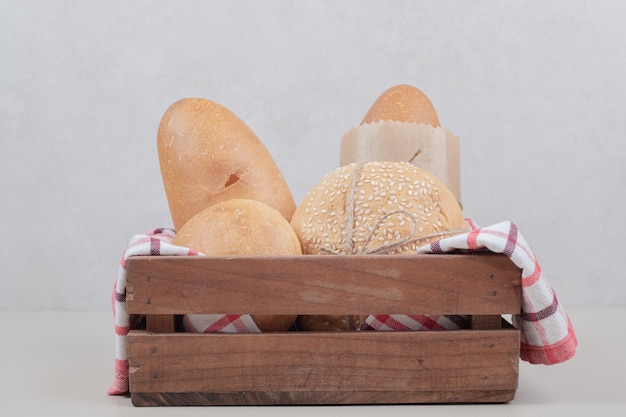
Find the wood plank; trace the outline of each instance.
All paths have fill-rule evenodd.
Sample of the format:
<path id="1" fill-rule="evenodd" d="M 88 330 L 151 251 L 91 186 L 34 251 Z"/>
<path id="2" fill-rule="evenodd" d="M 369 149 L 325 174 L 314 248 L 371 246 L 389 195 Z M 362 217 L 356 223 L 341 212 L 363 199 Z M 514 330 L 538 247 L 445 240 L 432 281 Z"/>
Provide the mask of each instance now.
<path id="1" fill-rule="evenodd" d="M 132 401 L 135 406 L 214 406 L 237 405 L 311 405 L 354 404 L 408 404 L 431 403 L 504 403 L 513 400 L 515 396 L 515 390 L 464 390 L 462 391 L 395 391 L 391 392 L 371 391 L 324 392 L 320 391 L 309 392 L 303 391 L 289 392 L 279 391 L 275 392 L 259 391 L 254 391 L 227 393 L 141 393 L 133 392 L 131 396 Z"/>
<path id="2" fill-rule="evenodd" d="M 282 257 L 243 257 L 225 258 L 203 257 L 131 257 L 127 262 L 127 305 L 129 313 L 142 314 L 198 314 L 203 313 L 226 314 L 510 314 L 519 314 L 521 293 L 520 270 L 505 256 L 492 254 L 446 255 L 409 255 L 387 256 L 376 255 L 334 256 L 313 255 Z"/>
<path id="3" fill-rule="evenodd" d="M 514 329 L 481 330 L 479 336 L 472 330 L 449 331 L 312 333 L 304 332 L 254 334 L 191 334 L 187 333 L 151 334 L 144 331 L 132 331 L 128 336 L 130 363 L 130 390 L 134 393 L 223 393 L 260 392 L 365 392 L 498 391 L 513 391 L 518 387 L 519 331 Z"/>

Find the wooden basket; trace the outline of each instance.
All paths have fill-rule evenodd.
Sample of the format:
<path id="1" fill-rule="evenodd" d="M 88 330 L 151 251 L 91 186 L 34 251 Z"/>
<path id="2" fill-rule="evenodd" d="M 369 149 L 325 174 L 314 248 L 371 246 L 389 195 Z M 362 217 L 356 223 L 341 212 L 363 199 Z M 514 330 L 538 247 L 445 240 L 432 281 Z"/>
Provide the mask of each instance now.
<path id="1" fill-rule="evenodd" d="M 161 256 L 131 257 L 127 264 L 127 307 L 129 313 L 146 315 L 146 330 L 133 330 L 128 334 L 130 395 L 135 406 L 194 405 L 346 404 L 485 402 L 507 402 L 513 399 L 518 383 L 520 334 L 501 315 L 520 313 L 521 291 L 520 270 L 501 254 L 464 254 L 376 256 L 332 256 L 314 255 L 283 257 L 177 257 Z M 440 314 L 471 315 L 471 328 L 462 330 L 393 332 L 360 331 L 346 332 L 297 332 L 238 334 L 196 334 L 176 331 L 176 318 L 182 314 L 334 314 Z"/>

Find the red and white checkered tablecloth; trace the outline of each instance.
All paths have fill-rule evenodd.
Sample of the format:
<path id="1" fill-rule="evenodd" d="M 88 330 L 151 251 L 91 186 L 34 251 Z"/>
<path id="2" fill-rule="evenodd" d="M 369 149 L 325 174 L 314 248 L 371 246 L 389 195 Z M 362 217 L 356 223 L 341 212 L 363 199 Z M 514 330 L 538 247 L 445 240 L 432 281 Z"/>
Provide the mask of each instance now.
<path id="1" fill-rule="evenodd" d="M 516 226 L 510 222 L 504 222 L 488 227 L 478 227 L 468 219 L 472 231 L 435 242 L 421 248 L 417 253 L 443 253 L 458 250 L 486 250 L 507 255 L 522 271 L 522 314 L 513 318 L 513 323 L 521 332 L 520 358 L 534 364 L 556 364 L 567 360 L 574 355 L 578 343 L 570 320 L 544 276 L 535 256 Z M 115 355 L 114 380 L 108 391 L 110 395 L 128 394 L 128 350 L 126 336 L 136 323 L 136 318 L 128 314 L 126 308 L 126 260 L 131 256 L 146 256 L 173 255 L 190 256 L 201 255 L 196 251 L 171 244 L 176 232 L 170 228 L 153 229 L 147 233 L 133 236 L 123 254 L 111 300 L 114 315 L 116 347 Z M 373 315 L 368 317 L 360 330 L 440 330 L 465 328 L 469 319 L 465 316 Z M 250 315 L 196 315 L 185 317 L 185 324 L 188 330 L 204 332 L 260 332 Z"/>
<path id="2" fill-rule="evenodd" d="M 521 332 L 520 359 L 533 364 L 542 364 L 549 365 L 561 363 L 571 358 L 576 353 L 577 339 L 571 322 L 562 305 L 545 277 L 536 257 L 515 224 L 507 221 L 486 227 L 479 227 L 470 219 L 466 219 L 470 227 L 470 232 L 457 235 L 434 242 L 419 249 L 417 253 L 442 253 L 454 251 L 478 251 L 485 250 L 506 255 L 522 272 L 522 314 L 513 316 L 513 323 Z M 468 327 L 468 316 L 378 315 L 367 317 L 360 330 L 435 330 L 456 329 Z"/>
<path id="3" fill-rule="evenodd" d="M 113 309 L 116 345 L 114 372 L 114 380 L 107 392 L 111 395 L 127 394 L 129 387 L 128 375 L 129 367 L 128 358 L 127 333 L 138 323 L 138 318 L 128 314 L 126 307 L 126 260 L 132 256 L 165 256 L 169 255 L 192 256 L 200 255 L 196 250 L 178 246 L 171 243 L 176 233 L 173 229 L 165 228 L 150 230 L 144 234 L 139 234 L 132 237 L 124 252 L 119 268 L 111 300 Z M 231 333 L 260 332 L 250 315 L 194 315 L 185 317 L 185 325 L 192 331 L 218 332 Z"/>

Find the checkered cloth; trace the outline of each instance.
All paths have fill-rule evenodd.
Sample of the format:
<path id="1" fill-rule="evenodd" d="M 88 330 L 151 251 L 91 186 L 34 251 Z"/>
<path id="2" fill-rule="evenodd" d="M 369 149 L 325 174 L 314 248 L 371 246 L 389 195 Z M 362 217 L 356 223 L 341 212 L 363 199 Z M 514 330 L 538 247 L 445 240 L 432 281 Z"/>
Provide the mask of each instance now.
<path id="1" fill-rule="evenodd" d="M 520 358 L 534 364 L 556 364 L 566 361 L 574 355 L 578 343 L 571 323 L 556 295 L 544 277 L 540 266 L 532 251 L 514 224 L 510 222 L 504 222 L 481 228 L 475 225 L 471 219 L 466 219 L 472 231 L 428 244 L 419 249 L 417 253 L 442 253 L 461 250 L 466 251 L 486 250 L 507 255 L 514 264 L 522 270 L 522 314 L 513 316 L 513 323 L 521 332 Z M 358 330 L 396 331 L 419 330 L 455 330 L 469 327 L 469 316 L 435 315 L 369 315 Z"/>
<path id="2" fill-rule="evenodd" d="M 404 331 L 427 330 L 452 330 L 465 329 L 470 327 L 470 316 L 466 315 L 407 315 L 394 314 L 390 315 L 371 315 L 367 317 L 361 325 L 358 330 L 363 331 L 371 330 L 380 331 Z"/>
<path id="3" fill-rule="evenodd" d="M 561 363 L 574 356 L 577 345 L 577 339 L 571 322 L 553 290 L 547 281 L 533 252 L 515 224 L 507 221 L 481 228 L 468 219 L 472 231 L 434 242 L 419 249 L 417 253 L 443 253 L 458 250 L 485 250 L 506 255 L 521 270 L 522 296 L 521 314 L 513 316 L 513 323 L 521 332 L 520 359 L 533 364 L 542 364 L 549 365 Z"/>
<path id="4" fill-rule="evenodd" d="M 114 380 L 111 386 L 107 391 L 109 395 L 119 395 L 128 393 L 128 375 L 129 371 L 127 337 L 129 331 L 139 323 L 140 317 L 128 314 L 126 307 L 126 260 L 131 256 L 157 256 L 176 255 L 189 256 L 202 255 L 195 250 L 178 246 L 171 244 L 176 232 L 172 229 L 162 228 L 153 230 L 132 237 L 123 254 L 111 299 L 114 318 L 115 335 L 116 343 L 114 375 Z M 184 317 L 184 323 L 187 330 L 195 332 L 212 332 L 235 333 L 260 332 L 250 315 L 190 315 Z"/>
<path id="5" fill-rule="evenodd" d="M 533 253 L 515 225 L 510 222 L 503 222 L 492 226 L 480 228 L 468 219 L 472 231 L 432 243 L 419 249 L 417 253 L 442 253 L 459 250 L 485 250 L 504 254 L 522 270 L 522 314 L 513 318 L 513 324 L 521 330 L 520 358 L 534 364 L 555 364 L 566 361 L 574 355 L 577 341 L 571 322 L 545 278 Z M 192 256 L 200 254 L 196 251 L 171 244 L 176 232 L 171 229 L 155 229 L 145 234 L 134 236 L 124 252 L 112 296 L 112 303 L 115 325 L 116 349 L 114 382 L 108 391 L 110 395 L 126 394 L 128 390 L 128 355 L 126 335 L 138 321 L 127 313 L 125 300 L 126 276 L 126 261 L 130 256 L 163 255 L 175 255 Z M 467 316 L 442 315 L 438 316 L 408 315 L 373 315 L 368 317 L 360 330 L 440 330 L 466 328 L 469 323 Z M 187 330 L 201 332 L 259 332 L 258 328 L 249 315 L 189 315 L 184 320 Z"/>

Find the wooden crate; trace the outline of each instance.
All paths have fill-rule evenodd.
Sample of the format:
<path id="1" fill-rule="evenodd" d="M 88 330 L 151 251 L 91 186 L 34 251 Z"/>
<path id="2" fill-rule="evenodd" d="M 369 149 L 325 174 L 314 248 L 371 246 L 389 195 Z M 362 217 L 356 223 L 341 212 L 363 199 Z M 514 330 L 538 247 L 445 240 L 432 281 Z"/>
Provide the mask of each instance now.
<path id="1" fill-rule="evenodd" d="M 500 315 L 520 313 L 521 291 L 520 271 L 504 255 L 468 254 L 376 256 L 328 256 L 316 255 L 285 257 L 131 257 L 127 264 L 127 306 L 130 314 L 146 314 L 146 330 L 133 330 L 128 334 L 131 399 L 136 406 L 193 405 L 326 404 L 492 402 L 509 402 L 517 390 L 520 335 Z M 385 332 L 297 332 L 242 334 L 195 334 L 175 331 L 175 319 L 182 314 L 451 314 L 472 315 L 472 329 L 439 331 Z"/>

